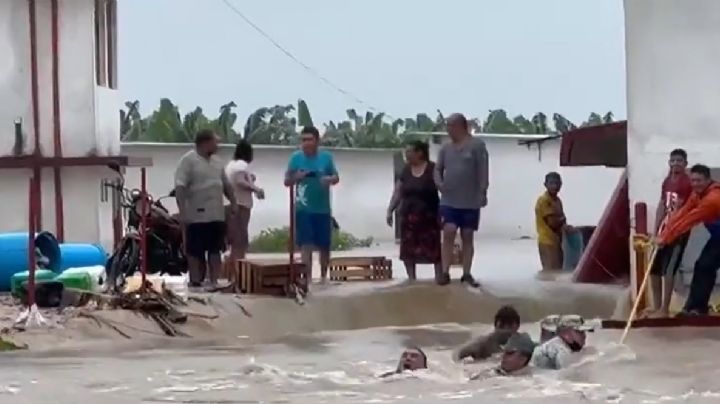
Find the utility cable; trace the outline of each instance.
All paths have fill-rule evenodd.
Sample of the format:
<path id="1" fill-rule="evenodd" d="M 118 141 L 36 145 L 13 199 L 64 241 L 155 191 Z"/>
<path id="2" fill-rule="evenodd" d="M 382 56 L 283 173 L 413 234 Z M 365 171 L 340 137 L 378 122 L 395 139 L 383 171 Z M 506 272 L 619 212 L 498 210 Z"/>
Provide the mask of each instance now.
<path id="1" fill-rule="evenodd" d="M 328 86 L 343 95 L 351 99 L 356 103 L 363 106 L 368 110 L 377 113 L 381 112 L 367 103 L 357 96 L 337 85 L 313 68 L 302 61 L 291 52 L 284 47 L 274 39 L 265 31 L 250 19 L 229 0 L 221 0 L 227 7 L 243 20 L 281 52 L 301 67 L 307 72 L 323 82 Z M 388 114 L 384 115 L 391 118 Z"/>

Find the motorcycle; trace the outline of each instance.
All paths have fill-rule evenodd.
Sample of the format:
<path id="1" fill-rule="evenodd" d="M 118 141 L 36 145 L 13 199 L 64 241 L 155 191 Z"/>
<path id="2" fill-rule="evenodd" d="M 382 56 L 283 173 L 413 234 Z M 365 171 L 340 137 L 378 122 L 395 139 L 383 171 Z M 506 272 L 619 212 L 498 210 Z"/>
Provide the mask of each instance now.
<path id="1" fill-rule="evenodd" d="M 167 195 L 155 200 L 147 192 L 146 219 L 147 267 L 148 274 L 158 274 L 180 275 L 187 272 L 187 262 L 184 253 L 182 227 L 177 215 L 171 215 L 168 210 L 162 203 L 163 199 L 174 197 L 174 190 Z M 127 218 L 125 234 L 106 264 L 106 286 L 116 292 L 120 292 L 124 286 L 126 278 L 133 275 L 141 270 L 141 238 L 140 231 L 143 213 L 142 192 L 137 189 L 128 189 L 124 187 L 125 180 L 118 165 L 112 163 L 107 166 L 118 174 L 120 181 L 114 184 L 105 185 L 116 190 L 120 197 L 120 207 L 125 210 Z"/>

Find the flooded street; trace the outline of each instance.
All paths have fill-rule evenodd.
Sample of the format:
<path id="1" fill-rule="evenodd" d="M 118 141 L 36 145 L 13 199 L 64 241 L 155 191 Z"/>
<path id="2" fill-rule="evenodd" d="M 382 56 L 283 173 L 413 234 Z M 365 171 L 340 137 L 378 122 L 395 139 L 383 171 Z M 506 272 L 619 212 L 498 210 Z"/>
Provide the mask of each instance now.
<path id="1" fill-rule="evenodd" d="M 140 345 L 127 346 L 128 340 L 81 340 L 98 331 L 85 327 L 63 333 L 82 342 L 73 348 L 23 351 L 0 357 L 0 402 L 74 404 L 80 402 L 113 403 L 423 403 L 497 403 L 501 400 L 520 403 L 717 403 L 720 398 L 720 373 L 715 352 L 720 352 L 720 331 L 699 329 L 632 330 L 625 346 L 617 346 L 621 331 L 599 330 L 589 335 L 589 345 L 580 363 L 560 371 L 533 370 L 532 376 L 496 377 L 470 381 L 469 376 L 493 367 L 497 361 L 461 365 L 452 361 L 452 350 L 473 336 L 490 331 L 494 312 L 503 304 L 514 304 L 523 319 L 522 330 L 539 339 L 538 320 L 551 313 L 578 313 L 589 319 L 610 317 L 623 293 L 620 287 L 571 284 L 565 279 L 549 282 L 535 280 L 536 262 L 532 240 L 484 245 L 477 257 L 486 270 L 479 273 L 484 288 L 471 291 L 457 284 L 439 288 L 428 281 L 409 286 L 399 279 L 384 286 L 374 282 L 316 287 L 303 307 L 286 299 L 241 299 L 248 313 L 242 315 L 231 300 L 216 309 L 225 316 L 217 322 L 201 326 L 188 324 L 188 332 L 195 338 L 153 339 L 143 333 L 131 341 Z M 429 356 L 429 370 L 381 378 L 377 376 L 394 368 L 402 349 L 412 345 L 422 347 Z M 396 277 L 402 278 L 402 267 L 396 262 Z M 426 278 L 433 275 L 430 267 L 420 273 Z M 42 342 L 60 337 L 53 331 Z"/>
<path id="2" fill-rule="evenodd" d="M 89 356 L 38 358 L 17 356 L 3 359 L 0 388 L 1 402 L 75 404 L 79 399 L 86 402 L 123 403 L 434 403 L 446 400 L 461 403 L 494 403 L 501 399 L 521 403 L 580 403 L 584 402 L 647 403 L 665 402 L 712 403 L 720 400 L 720 373 L 714 353 L 720 350 L 716 332 L 692 330 L 652 332 L 636 331 L 631 335 L 628 348 L 614 345 L 620 332 L 597 332 L 591 335 L 591 347 L 579 365 L 560 371 L 537 371 L 531 376 L 494 378 L 469 382 L 468 376 L 492 364 L 454 364 L 451 359 L 451 348 L 465 340 L 473 332 L 490 329 L 486 326 L 467 327 L 451 324 L 408 328 L 386 328 L 288 337 L 274 344 L 249 347 L 206 347 L 190 350 L 154 350 L 115 356 Z M 430 370 L 381 379 L 376 375 L 394 368 L 396 359 L 403 347 L 410 344 L 422 345 L 430 357 Z M 525 329 L 534 332 L 537 325 L 525 325 Z"/>

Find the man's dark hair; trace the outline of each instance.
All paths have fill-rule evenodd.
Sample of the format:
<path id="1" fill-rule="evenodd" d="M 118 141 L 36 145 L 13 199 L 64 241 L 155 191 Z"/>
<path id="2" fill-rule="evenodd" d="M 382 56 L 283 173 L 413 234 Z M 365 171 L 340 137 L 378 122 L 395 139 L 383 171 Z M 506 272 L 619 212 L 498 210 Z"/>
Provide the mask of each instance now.
<path id="1" fill-rule="evenodd" d="M 248 141 L 244 139 L 240 139 L 236 145 L 234 153 L 234 160 L 240 160 L 244 161 L 248 163 L 252 162 L 253 158 L 253 150 L 252 146 Z"/>
<path id="2" fill-rule="evenodd" d="M 199 146 L 208 142 L 214 139 L 216 136 L 215 132 L 211 129 L 203 129 L 199 131 L 198 131 L 195 136 L 194 142 L 196 146 Z"/>
<path id="3" fill-rule="evenodd" d="M 498 325 L 520 325 L 520 317 L 514 306 L 507 305 L 502 307 L 496 312 L 494 320 L 494 324 L 497 328 Z"/>
<path id="4" fill-rule="evenodd" d="M 545 182 L 552 181 L 561 181 L 561 176 L 559 173 L 555 172 L 550 172 L 546 174 L 545 178 Z"/>
<path id="5" fill-rule="evenodd" d="M 708 166 L 701 164 L 696 164 L 691 167 L 690 172 L 692 173 L 699 174 L 706 178 L 711 178 L 711 174 L 710 169 Z"/>
<path id="6" fill-rule="evenodd" d="M 319 139 L 320 135 L 319 131 L 316 127 L 312 126 L 304 126 L 300 134 L 302 135 L 306 134 L 310 134 L 314 136 L 316 138 L 314 139 Z"/>
<path id="7" fill-rule="evenodd" d="M 687 161 L 687 153 L 684 149 L 680 148 L 676 148 L 670 152 L 670 157 L 676 157 L 674 156 L 681 157 L 683 160 Z"/>

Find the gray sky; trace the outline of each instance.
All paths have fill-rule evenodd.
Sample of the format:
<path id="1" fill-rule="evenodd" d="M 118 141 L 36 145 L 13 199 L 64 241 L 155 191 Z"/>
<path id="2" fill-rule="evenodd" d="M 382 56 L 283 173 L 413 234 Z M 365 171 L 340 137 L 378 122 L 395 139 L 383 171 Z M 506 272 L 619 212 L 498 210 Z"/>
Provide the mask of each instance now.
<path id="1" fill-rule="evenodd" d="M 240 122 L 258 107 L 294 103 L 300 97 L 307 101 L 315 122 L 344 119 L 347 107 L 365 111 L 369 106 L 401 119 L 424 111 L 434 116 L 436 109 L 484 117 L 489 109 L 505 108 L 510 115 L 559 112 L 579 123 L 592 111 L 603 113 L 611 109 L 619 119 L 625 116 L 624 29 L 622 0 L 316 0 L 229 0 L 241 11 L 299 59 L 367 104 L 363 105 L 329 87 L 285 56 L 219 0 L 124 0 L 119 2 L 119 69 L 121 94 L 125 100 L 139 99 L 144 114 L 155 108 L 163 96 L 172 99 L 185 113 L 199 104 L 211 118 L 223 102 L 236 101 Z"/>

